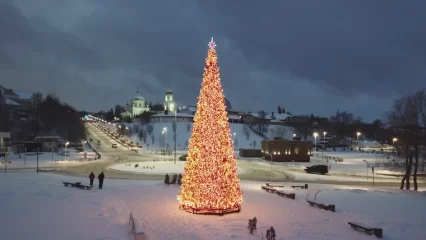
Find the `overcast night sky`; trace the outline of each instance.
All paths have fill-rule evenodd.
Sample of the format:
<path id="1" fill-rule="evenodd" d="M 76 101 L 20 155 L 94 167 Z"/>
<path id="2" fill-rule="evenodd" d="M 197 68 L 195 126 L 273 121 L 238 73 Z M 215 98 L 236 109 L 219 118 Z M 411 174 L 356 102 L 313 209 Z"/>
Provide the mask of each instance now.
<path id="1" fill-rule="evenodd" d="M 165 89 L 169 86 L 174 90 L 176 99 L 181 104 L 195 105 L 200 88 L 208 43 L 213 35 L 217 44 L 222 83 L 226 95 L 235 109 L 247 111 L 275 111 L 278 104 L 295 114 L 316 114 L 328 116 L 339 110 L 351 111 L 369 121 L 382 117 L 395 98 L 426 86 L 426 1 L 364 1 L 342 0 L 312 1 L 196 0 L 0 0 L 0 85 L 14 89 L 46 92 L 55 92 L 61 99 L 82 110 L 96 111 L 110 108 L 116 104 L 124 104 L 135 95 L 136 85 L 147 100 L 162 103 Z"/>

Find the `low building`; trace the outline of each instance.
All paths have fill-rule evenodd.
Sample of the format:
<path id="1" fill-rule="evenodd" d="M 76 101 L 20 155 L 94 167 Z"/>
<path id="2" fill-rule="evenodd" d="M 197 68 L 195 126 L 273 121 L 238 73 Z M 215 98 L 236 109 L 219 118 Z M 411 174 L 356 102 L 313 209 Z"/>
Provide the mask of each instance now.
<path id="1" fill-rule="evenodd" d="M 261 144 L 261 148 L 262 156 L 266 159 L 271 160 L 275 162 L 310 162 L 310 157 L 312 153 L 312 141 L 285 140 L 281 139 L 275 139 L 273 140 L 263 140 Z"/>
<path id="2" fill-rule="evenodd" d="M 43 148 L 39 150 L 41 151 L 55 151 L 59 148 L 60 140 L 59 136 L 37 136 L 35 139 L 36 142 L 41 143 L 42 147 Z"/>
<path id="3" fill-rule="evenodd" d="M 0 154 L 2 153 L 9 152 L 8 147 L 10 147 L 10 145 L 7 141 L 7 139 L 10 139 L 10 132 L 0 132 Z"/>
<path id="4" fill-rule="evenodd" d="M 180 113 L 167 113 L 169 114 L 162 113 L 156 114 L 152 116 L 151 115 L 150 122 L 156 123 L 154 122 L 175 122 L 173 121 L 180 122 L 193 122 L 194 115 L 186 113 L 182 113 L 178 112 Z"/>

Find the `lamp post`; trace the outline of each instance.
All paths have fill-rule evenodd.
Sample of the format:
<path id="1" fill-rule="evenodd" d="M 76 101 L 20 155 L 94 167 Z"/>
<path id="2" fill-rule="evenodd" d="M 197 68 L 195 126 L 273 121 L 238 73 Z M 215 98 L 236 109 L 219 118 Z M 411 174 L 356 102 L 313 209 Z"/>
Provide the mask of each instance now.
<path id="1" fill-rule="evenodd" d="M 322 157 L 324 162 L 324 156 L 325 146 L 326 140 L 325 139 L 327 132 L 324 131 L 323 134 L 323 141 L 324 141 L 323 146 Z"/>
<path id="2" fill-rule="evenodd" d="M 166 143 L 167 129 L 165 126 L 162 131 L 163 138 L 164 142 L 164 147 L 163 145 L 164 149 L 164 153 L 165 155 L 166 147 Z"/>
<path id="3" fill-rule="evenodd" d="M 235 142 L 236 138 L 236 132 L 234 132 L 233 135 L 233 142 L 234 150 L 236 150 Z"/>
<path id="4" fill-rule="evenodd" d="M 177 107 L 175 110 L 175 120 L 174 118 L 175 122 L 174 137 L 174 164 L 176 164 L 176 150 L 177 152 L 176 146 L 177 142 L 176 144 L 177 140 L 177 120 L 176 116 L 177 112 Z"/>
<path id="5" fill-rule="evenodd" d="M 392 140 L 393 144 L 393 148 L 395 152 L 395 142 L 399 140 L 397 138 L 393 138 Z"/>
<path id="6" fill-rule="evenodd" d="M 367 179 L 367 183 L 368 181 L 368 169 L 369 171 L 368 167 L 369 163 L 365 160 L 362 160 L 367 164 L 367 177 L 366 175 Z"/>
<path id="7" fill-rule="evenodd" d="M 358 151 L 360 149 L 359 138 L 359 136 L 362 134 L 359 132 L 356 133 L 357 137 Z"/>
<path id="8" fill-rule="evenodd" d="M 316 132 L 313 133 L 314 138 L 315 142 L 314 140 L 315 152 L 316 153 L 317 153 L 316 146 L 316 139 L 318 135 L 318 133 Z"/>
<path id="9" fill-rule="evenodd" d="M 65 144 L 64 158 L 64 160 L 66 160 L 67 148 L 67 147 L 69 144 L 68 140 Z"/>

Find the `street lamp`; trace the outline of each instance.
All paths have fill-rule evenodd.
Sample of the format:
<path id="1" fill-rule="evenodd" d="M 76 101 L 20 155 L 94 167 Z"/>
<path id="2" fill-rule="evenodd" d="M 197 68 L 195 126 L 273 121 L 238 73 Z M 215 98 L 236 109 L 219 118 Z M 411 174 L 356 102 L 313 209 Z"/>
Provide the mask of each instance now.
<path id="1" fill-rule="evenodd" d="M 174 164 L 176 164 L 176 154 L 177 148 L 176 150 L 177 138 L 177 120 L 176 116 L 177 112 L 177 107 L 174 112 L 175 114 L 175 127 L 174 132 L 175 130 L 174 135 Z"/>
<path id="2" fill-rule="evenodd" d="M 66 160 L 66 156 L 67 152 L 66 154 L 67 150 L 67 147 L 69 144 L 68 140 L 65 144 L 64 158 L 64 160 Z"/>
<path id="3" fill-rule="evenodd" d="M 359 132 L 356 133 L 357 137 L 358 149 L 359 150 L 360 149 L 359 138 L 359 136 L 362 134 Z"/>
<path id="4" fill-rule="evenodd" d="M 393 144 L 394 152 L 395 150 L 395 142 L 399 140 L 397 138 L 393 138 L 392 140 Z"/>
<path id="5" fill-rule="evenodd" d="M 322 159 L 324 160 L 324 155 L 325 147 L 326 139 L 325 139 L 327 132 L 324 131 L 323 134 L 323 139 L 324 143 L 323 144 Z"/>
<path id="6" fill-rule="evenodd" d="M 317 153 L 316 146 L 316 139 L 318 135 L 317 131 L 316 133 L 315 131 L 313 134 L 315 140 L 314 144 L 315 143 L 314 147 L 315 145 L 315 153 Z"/>
<path id="7" fill-rule="evenodd" d="M 362 160 L 366 163 L 367 167 L 367 177 L 366 175 L 367 179 L 367 183 L 368 181 L 368 172 L 369 168 L 368 170 L 369 163 L 365 160 Z"/>
<path id="8" fill-rule="evenodd" d="M 164 142 L 164 151 L 166 148 L 166 143 L 167 129 L 165 126 L 162 131 L 163 138 Z"/>
<path id="9" fill-rule="evenodd" d="M 324 139 L 324 151 L 325 149 L 326 138 L 327 132 L 324 131 L 323 133 Z"/>
<path id="10" fill-rule="evenodd" d="M 233 135 L 233 144 L 235 150 L 236 148 L 235 144 L 236 136 L 236 132 L 234 132 Z"/>

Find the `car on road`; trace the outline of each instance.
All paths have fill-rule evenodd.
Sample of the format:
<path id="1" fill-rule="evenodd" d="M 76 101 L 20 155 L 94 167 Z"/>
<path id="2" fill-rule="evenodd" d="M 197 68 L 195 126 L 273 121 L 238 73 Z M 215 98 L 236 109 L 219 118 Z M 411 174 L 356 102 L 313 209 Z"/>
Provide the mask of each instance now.
<path id="1" fill-rule="evenodd" d="M 313 166 L 309 166 L 305 168 L 305 172 L 310 173 L 314 173 L 327 174 L 329 172 L 328 167 L 329 166 L 323 165 L 311 165 Z"/>
<path id="2" fill-rule="evenodd" d="M 118 147 L 117 144 L 112 144 L 112 148 L 117 148 Z"/>
<path id="3" fill-rule="evenodd" d="M 179 160 L 182 161 L 186 161 L 187 155 L 183 155 L 179 157 Z"/>

